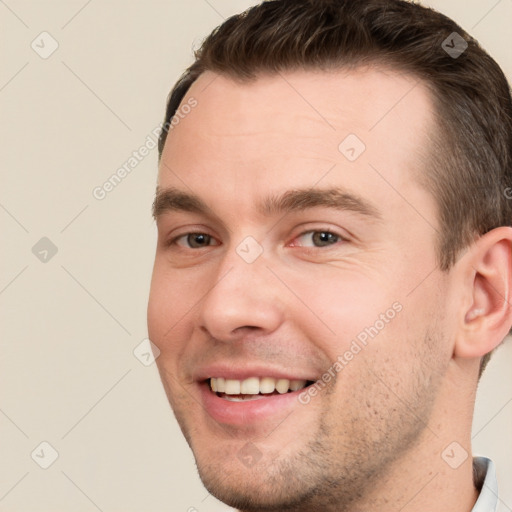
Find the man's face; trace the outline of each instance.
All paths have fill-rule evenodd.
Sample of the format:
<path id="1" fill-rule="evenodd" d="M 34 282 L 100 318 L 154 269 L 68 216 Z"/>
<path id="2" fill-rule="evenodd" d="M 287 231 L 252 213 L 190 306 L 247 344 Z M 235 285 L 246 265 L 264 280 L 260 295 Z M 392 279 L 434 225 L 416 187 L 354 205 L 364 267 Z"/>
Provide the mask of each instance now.
<path id="1" fill-rule="evenodd" d="M 449 276 L 438 271 L 434 241 L 438 227 L 435 200 L 417 184 L 416 174 L 428 171 L 428 134 L 434 129 L 431 103 L 425 87 L 409 76 L 369 69 L 346 72 L 298 72 L 262 77 L 251 83 L 239 83 L 211 73 L 203 74 L 192 86 L 183 102 L 193 97 L 198 105 L 169 131 L 160 167 L 157 207 L 158 241 L 148 314 L 150 338 L 162 351 L 157 361 L 165 389 L 180 425 L 196 457 L 199 472 L 208 490 L 224 501 L 239 508 L 313 510 L 313 503 L 336 501 L 338 508 L 359 498 L 397 460 L 420 448 L 451 353 L 447 336 L 450 330 Z"/>

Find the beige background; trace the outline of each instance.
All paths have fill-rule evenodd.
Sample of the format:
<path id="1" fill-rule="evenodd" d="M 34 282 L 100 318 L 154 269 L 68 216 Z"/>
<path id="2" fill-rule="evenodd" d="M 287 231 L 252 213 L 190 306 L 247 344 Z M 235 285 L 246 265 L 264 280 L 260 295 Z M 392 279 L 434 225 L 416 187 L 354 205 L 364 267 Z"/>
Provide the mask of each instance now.
<path id="1" fill-rule="evenodd" d="M 145 317 L 156 230 L 149 214 L 156 177 L 157 150 L 152 150 L 104 200 L 94 199 L 92 190 L 106 181 L 139 148 L 162 119 L 166 94 L 183 69 L 191 62 L 193 46 L 228 15 L 256 2 L 252 1 L 219 0 L 159 1 L 84 0 L 40 1 L 0 0 L 2 64 L 0 68 L 1 146 L 0 222 L 2 231 L 2 254 L 0 276 L 1 353 L 0 372 L 0 511 L 145 511 L 216 511 L 226 509 L 205 491 L 195 473 L 195 465 L 164 397 L 154 364 L 146 367 L 132 353 L 147 334 Z M 510 342 L 495 356 L 481 385 L 474 424 L 474 451 L 494 458 L 500 475 L 503 511 L 512 510 L 512 351 Z M 474 34 L 512 77 L 511 30 L 512 0 L 453 0 L 430 2 Z M 31 453 L 45 440 L 60 454 L 54 464 L 44 471 L 32 460 Z M 48 237 L 59 251 L 42 263 L 31 249 L 43 237 Z M 31 48 L 32 40 L 40 53 L 51 50 L 52 39 L 38 34 L 46 30 L 60 47 L 45 60 Z M 40 463 L 49 460 L 50 451 L 42 446 L 33 456 Z"/>

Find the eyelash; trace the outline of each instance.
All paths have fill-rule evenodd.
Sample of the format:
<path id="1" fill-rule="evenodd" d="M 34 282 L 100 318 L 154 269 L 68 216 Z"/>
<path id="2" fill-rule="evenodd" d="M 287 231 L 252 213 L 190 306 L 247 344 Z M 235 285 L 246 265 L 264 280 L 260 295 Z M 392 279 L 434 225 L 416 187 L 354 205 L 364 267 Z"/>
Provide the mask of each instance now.
<path id="1" fill-rule="evenodd" d="M 336 245 L 340 242 L 346 242 L 347 240 L 345 237 L 328 229 L 316 229 L 312 230 L 308 230 L 304 231 L 294 238 L 294 240 L 300 239 L 306 235 L 320 233 L 330 235 L 338 239 L 335 243 L 322 246 L 304 246 L 292 244 L 291 247 L 304 247 L 310 249 L 319 249 L 325 247 L 330 247 Z M 175 245 L 179 246 L 178 242 L 179 240 L 190 236 L 197 235 L 203 235 L 211 239 L 215 240 L 214 237 L 204 232 L 197 231 L 193 232 L 188 232 L 175 237 L 169 240 L 166 244 L 167 246 L 171 246 Z M 184 247 L 180 246 L 185 249 L 194 250 L 200 249 L 205 247 L 209 247 L 221 245 L 218 243 L 216 244 L 210 245 L 202 247 L 192 248 L 194 247 Z"/>

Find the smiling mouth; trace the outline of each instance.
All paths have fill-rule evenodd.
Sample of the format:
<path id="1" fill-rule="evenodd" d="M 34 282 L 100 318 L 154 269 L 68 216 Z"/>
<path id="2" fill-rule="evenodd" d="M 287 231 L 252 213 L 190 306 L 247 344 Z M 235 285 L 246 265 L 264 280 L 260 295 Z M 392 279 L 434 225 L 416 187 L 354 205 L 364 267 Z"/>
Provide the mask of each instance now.
<path id="1" fill-rule="evenodd" d="M 262 399 L 275 395 L 280 395 L 299 391 L 314 383 L 313 381 L 303 380 L 276 379 L 271 377 L 251 377 L 243 380 L 227 379 L 220 377 L 211 377 L 207 382 L 211 390 L 219 397 L 231 402 L 238 402 Z"/>

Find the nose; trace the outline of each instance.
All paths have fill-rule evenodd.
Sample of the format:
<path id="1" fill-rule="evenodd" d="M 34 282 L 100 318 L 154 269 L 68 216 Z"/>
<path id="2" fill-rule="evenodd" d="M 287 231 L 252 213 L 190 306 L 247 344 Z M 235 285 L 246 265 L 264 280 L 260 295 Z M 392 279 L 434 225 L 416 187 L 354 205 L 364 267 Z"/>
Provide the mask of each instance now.
<path id="1" fill-rule="evenodd" d="M 220 341 L 231 342 L 241 339 L 250 332 L 262 335 L 269 334 L 277 329 L 283 321 L 284 315 L 284 310 L 280 295 L 279 284 L 273 277 L 266 265 L 265 257 L 261 256 L 255 262 L 247 263 L 233 249 L 224 258 L 212 279 L 211 287 L 205 298 L 201 303 L 199 311 L 200 328 L 214 338 Z"/>

